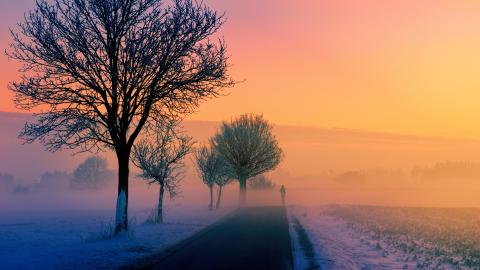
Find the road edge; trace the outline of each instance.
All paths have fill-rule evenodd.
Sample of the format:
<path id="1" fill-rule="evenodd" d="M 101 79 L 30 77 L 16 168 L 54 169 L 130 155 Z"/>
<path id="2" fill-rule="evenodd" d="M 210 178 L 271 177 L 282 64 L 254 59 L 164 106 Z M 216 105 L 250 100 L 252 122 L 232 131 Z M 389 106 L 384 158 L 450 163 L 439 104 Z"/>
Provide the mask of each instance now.
<path id="1" fill-rule="evenodd" d="M 160 262 L 169 255 L 170 255 L 180 250 L 191 242 L 201 237 L 221 224 L 226 220 L 237 213 L 241 208 L 236 208 L 216 221 L 210 224 L 199 230 L 192 235 L 175 243 L 174 243 L 146 256 L 134 259 L 134 261 L 125 264 L 115 269 L 122 270 L 135 270 L 148 269 L 152 266 Z"/>

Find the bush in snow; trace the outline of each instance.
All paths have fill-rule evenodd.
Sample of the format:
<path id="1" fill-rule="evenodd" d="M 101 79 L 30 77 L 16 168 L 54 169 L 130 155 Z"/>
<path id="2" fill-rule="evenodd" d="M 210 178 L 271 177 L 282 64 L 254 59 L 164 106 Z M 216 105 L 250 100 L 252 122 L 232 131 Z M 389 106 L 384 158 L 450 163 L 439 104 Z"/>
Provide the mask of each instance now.
<path id="1" fill-rule="evenodd" d="M 110 240 L 116 236 L 115 231 L 115 224 L 113 220 L 106 222 L 100 222 L 98 231 L 86 233 L 81 235 L 80 236 L 82 242 L 89 243 L 101 241 Z M 135 232 L 136 220 L 132 218 L 129 222 L 130 229 L 122 235 L 130 239 L 135 237 Z"/>

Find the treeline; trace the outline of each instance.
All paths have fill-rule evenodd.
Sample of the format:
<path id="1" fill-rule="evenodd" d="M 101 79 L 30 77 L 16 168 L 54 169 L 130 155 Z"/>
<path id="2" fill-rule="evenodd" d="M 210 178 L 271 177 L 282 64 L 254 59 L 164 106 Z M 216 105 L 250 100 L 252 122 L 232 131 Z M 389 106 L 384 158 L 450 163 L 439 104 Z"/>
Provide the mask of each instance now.
<path id="1" fill-rule="evenodd" d="M 480 163 L 465 161 L 446 161 L 444 162 L 437 163 L 432 166 L 415 166 L 411 172 L 411 176 L 415 178 L 428 179 L 480 179 Z"/>
<path id="2" fill-rule="evenodd" d="M 330 170 L 322 172 L 319 176 L 322 179 L 328 179 L 338 183 L 353 184 L 365 183 L 371 181 L 384 181 L 399 182 L 407 179 L 426 180 L 475 179 L 480 179 L 480 163 L 465 161 L 445 161 L 443 162 L 438 162 L 432 165 L 426 165 L 424 166 L 416 165 L 411 169 L 392 169 L 378 168 L 362 170 L 356 170 L 338 171 Z"/>
<path id="3" fill-rule="evenodd" d="M 354 170 L 338 171 L 330 170 L 320 173 L 319 178 L 324 179 L 331 180 L 337 183 L 352 184 L 358 184 L 365 183 L 369 181 L 385 180 L 394 181 L 401 181 L 405 179 L 408 175 L 404 170 L 400 169 L 392 169 L 376 168 L 371 169 L 361 170 Z"/>
<path id="4" fill-rule="evenodd" d="M 0 192 L 26 193 L 32 191 L 42 191 L 71 190 L 97 190 L 112 186 L 115 182 L 115 175 L 114 171 L 109 169 L 107 161 L 101 157 L 93 156 L 85 159 L 73 172 L 61 171 L 48 171 L 42 174 L 37 180 L 30 182 L 21 181 L 11 174 L 0 174 Z"/>

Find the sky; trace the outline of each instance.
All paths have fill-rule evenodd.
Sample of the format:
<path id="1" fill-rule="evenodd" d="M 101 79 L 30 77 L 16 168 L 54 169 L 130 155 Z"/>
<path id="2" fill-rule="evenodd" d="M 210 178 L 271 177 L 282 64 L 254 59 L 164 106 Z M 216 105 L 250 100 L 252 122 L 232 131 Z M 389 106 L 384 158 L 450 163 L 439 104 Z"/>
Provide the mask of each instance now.
<path id="1" fill-rule="evenodd" d="M 245 112 L 263 113 L 273 123 L 319 127 L 339 127 L 406 134 L 460 137 L 480 139 L 480 127 L 478 123 L 480 96 L 480 26 L 480 2 L 468 0 L 414 0 L 396 1 L 374 0 L 304 0 L 298 1 L 276 0 L 204 0 L 206 4 L 221 12 L 225 12 L 228 20 L 220 32 L 226 39 L 230 56 L 230 74 L 241 83 L 228 91 L 228 96 L 205 102 L 189 119 L 220 121 Z M 8 27 L 13 27 L 22 19 L 23 13 L 33 6 L 34 0 L 0 0 L 0 46 L 2 50 L 8 47 L 9 40 Z M 0 55 L 0 111 L 16 111 L 6 84 L 18 77 L 17 64 Z"/>

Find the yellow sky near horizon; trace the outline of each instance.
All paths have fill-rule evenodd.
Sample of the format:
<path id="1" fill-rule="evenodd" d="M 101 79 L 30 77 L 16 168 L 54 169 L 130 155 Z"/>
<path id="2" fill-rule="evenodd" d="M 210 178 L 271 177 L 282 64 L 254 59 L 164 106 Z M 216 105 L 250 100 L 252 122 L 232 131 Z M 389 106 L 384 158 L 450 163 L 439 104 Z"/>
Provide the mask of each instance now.
<path id="1" fill-rule="evenodd" d="M 480 2 L 465 0 L 415 0 L 395 1 L 373 0 L 304 0 L 300 1 L 274 0 L 256 1 L 206 0 L 205 3 L 227 14 L 228 20 L 221 33 L 225 36 L 231 57 L 231 74 L 235 79 L 244 81 L 228 91 L 229 95 L 205 103 L 188 119 L 205 120 L 224 120 L 239 114 L 249 112 L 263 113 L 272 122 L 280 124 L 327 127 L 341 127 L 365 130 L 409 134 L 475 138 L 480 140 L 480 76 Z M 8 43 L 7 26 L 13 26 L 27 9 L 32 6 L 33 0 L 12 1 L 0 0 L 0 48 L 5 48 Z M 18 76 L 14 64 L 0 55 L 0 110 L 13 112 L 12 95 L 6 89 L 6 83 Z"/>

